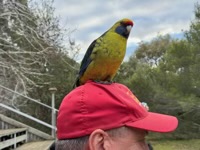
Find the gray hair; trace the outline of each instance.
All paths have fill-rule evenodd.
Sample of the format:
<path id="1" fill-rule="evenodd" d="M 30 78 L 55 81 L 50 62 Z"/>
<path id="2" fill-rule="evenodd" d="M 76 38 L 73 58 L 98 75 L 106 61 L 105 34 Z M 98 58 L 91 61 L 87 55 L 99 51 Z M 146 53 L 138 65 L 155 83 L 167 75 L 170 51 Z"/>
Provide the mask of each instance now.
<path id="1" fill-rule="evenodd" d="M 59 140 L 56 142 L 56 150 L 84 150 L 84 148 L 89 138 L 89 136 L 83 136 L 85 137 L 75 138 L 73 139 Z"/>
<path id="2" fill-rule="evenodd" d="M 59 140 L 56 142 L 56 150 L 84 150 L 86 147 L 87 141 L 88 143 L 89 136 L 85 136 L 83 137 L 71 139 Z M 105 131 L 112 137 L 121 137 L 125 134 L 131 130 L 127 127 L 119 127 L 121 128 L 117 128 Z"/>

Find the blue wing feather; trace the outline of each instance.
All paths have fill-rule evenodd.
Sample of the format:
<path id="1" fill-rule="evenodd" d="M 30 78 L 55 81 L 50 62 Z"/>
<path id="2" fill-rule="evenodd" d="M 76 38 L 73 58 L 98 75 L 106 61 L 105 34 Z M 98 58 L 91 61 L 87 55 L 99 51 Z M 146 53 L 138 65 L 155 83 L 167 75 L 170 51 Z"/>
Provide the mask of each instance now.
<path id="1" fill-rule="evenodd" d="M 79 76 L 82 76 L 87 68 L 91 62 L 92 61 L 90 57 L 93 50 L 95 46 L 96 42 L 96 40 L 92 42 L 87 50 L 87 51 L 81 63 L 79 74 Z"/>
<path id="2" fill-rule="evenodd" d="M 81 76 L 83 75 L 89 65 L 92 61 L 92 59 L 90 57 L 95 46 L 96 42 L 96 40 L 92 42 L 88 48 L 85 55 L 84 56 L 84 57 L 81 63 L 80 69 L 78 75 L 76 79 L 76 81 L 73 87 L 76 87 L 80 85 L 80 81 L 79 81 Z"/>

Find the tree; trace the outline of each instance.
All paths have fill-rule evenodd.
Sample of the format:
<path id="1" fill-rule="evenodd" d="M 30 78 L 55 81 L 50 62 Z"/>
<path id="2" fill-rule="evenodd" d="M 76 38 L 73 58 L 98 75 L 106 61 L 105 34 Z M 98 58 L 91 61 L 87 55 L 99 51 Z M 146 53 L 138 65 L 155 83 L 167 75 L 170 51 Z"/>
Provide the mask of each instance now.
<path id="1" fill-rule="evenodd" d="M 72 89 L 72 81 L 74 83 L 76 71 L 78 67 L 78 63 L 73 60 L 76 56 L 80 48 L 70 36 L 74 30 L 62 28 L 59 23 L 59 18 L 54 16 L 53 0 L 43 0 L 36 3 L 34 1 L 18 0 L 5 0 L 0 2 L 0 85 L 7 87 L 21 94 L 26 95 L 50 105 L 51 103 L 51 95 L 48 89 L 51 87 L 55 87 L 59 90 L 56 94 L 56 106 L 58 107 L 64 95 Z M 31 102 L 24 98 L 15 94 L 0 88 L 0 102 L 11 106 L 46 122 L 50 123 L 51 109 L 48 110 L 41 106 Z M 37 128 L 38 125 L 30 121 L 15 115 L 10 114 L 19 121 L 19 120 Z M 74 55 L 70 58 L 68 55 L 69 52 Z M 46 132 L 46 128 L 39 126 L 39 129 L 44 129 Z"/>
<path id="2" fill-rule="evenodd" d="M 0 10 L 0 84 L 22 94 L 27 95 L 36 87 L 42 86 L 46 84 L 50 84 L 50 81 L 44 80 L 46 78 L 50 78 L 54 75 L 48 70 L 48 65 L 52 63 L 51 56 L 59 56 L 58 60 L 62 60 L 61 56 L 64 55 L 63 57 L 68 58 L 68 51 L 72 50 L 75 51 L 79 49 L 70 41 L 66 41 L 70 47 L 68 48 L 64 46 L 63 40 L 69 39 L 70 35 L 73 30 L 67 29 L 61 29 L 59 22 L 59 18 L 54 16 L 54 9 L 52 5 L 53 1 L 40 1 L 40 3 L 36 3 L 32 2 L 28 4 L 26 0 L 16 0 L 12 1 L 7 0 L 1 1 Z M 9 104 L 14 106 L 17 98 L 17 96 L 0 89 L 1 97 L 3 101 Z M 68 66 L 70 65 L 70 59 L 66 59 L 64 64 Z"/>
<path id="3" fill-rule="evenodd" d="M 116 79 L 120 82 L 125 84 L 134 91 L 134 92 L 139 98 L 139 99 L 143 101 L 143 100 L 148 101 L 153 98 L 156 93 L 156 91 L 160 89 L 158 82 L 160 75 L 160 73 L 158 69 L 160 64 L 163 60 L 163 58 L 165 54 L 169 48 L 173 40 L 169 35 L 165 35 L 163 36 L 159 35 L 151 41 L 149 42 L 141 42 L 135 52 L 130 58 L 128 62 L 123 63 L 120 69 Z"/>
<path id="4" fill-rule="evenodd" d="M 118 75 L 117 79 L 120 79 L 120 82 L 124 83 L 130 87 L 141 101 L 149 102 L 150 110 L 166 114 L 169 114 L 177 116 L 179 120 L 179 126 L 177 130 L 172 134 L 167 134 L 168 137 L 185 139 L 192 138 L 199 138 L 198 130 L 200 126 L 198 116 L 200 116 L 199 110 L 200 110 L 199 104 L 200 92 L 200 78 L 199 74 L 200 64 L 200 6 L 197 2 L 195 5 L 195 19 L 191 23 L 189 31 L 185 31 L 185 36 L 182 40 L 174 39 L 168 36 L 159 36 L 147 43 L 143 42 L 141 43 L 136 51 L 136 53 L 131 56 L 128 62 L 123 63 L 120 71 Z"/>
<path id="5" fill-rule="evenodd" d="M 195 11 L 194 9 L 195 14 L 195 18 L 191 23 L 189 31 L 187 31 L 185 32 L 185 36 L 188 42 L 190 43 L 192 56 L 192 60 L 193 60 L 190 66 L 190 72 L 192 76 L 192 83 L 193 91 L 199 98 L 200 96 L 200 78 L 199 74 L 200 64 L 200 4 L 198 3 L 196 3 L 195 6 Z"/>
<path id="6" fill-rule="evenodd" d="M 159 35 L 150 42 L 142 42 L 140 43 L 138 48 L 135 53 L 136 58 L 145 63 L 147 63 L 152 66 L 157 66 L 159 65 L 159 61 L 161 60 L 163 55 L 166 51 L 168 48 L 168 47 L 172 40 L 170 36 L 169 35 L 165 35 L 163 36 Z"/>

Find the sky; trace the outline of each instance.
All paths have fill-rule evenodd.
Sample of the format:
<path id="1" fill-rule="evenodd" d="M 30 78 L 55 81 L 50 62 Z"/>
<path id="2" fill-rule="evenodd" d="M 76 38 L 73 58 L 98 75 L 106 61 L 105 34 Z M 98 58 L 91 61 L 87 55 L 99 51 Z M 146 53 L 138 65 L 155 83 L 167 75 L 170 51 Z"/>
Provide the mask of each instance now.
<path id="1" fill-rule="evenodd" d="M 183 31 L 188 30 L 191 22 L 194 18 L 194 5 L 196 2 L 200 2 L 200 0 L 55 0 L 54 3 L 55 11 L 55 15 L 60 17 L 60 23 L 62 27 L 70 28 L 75 30 L 71 35 L 71 36 L 81 48 L 79 56 L 76 58 L 79 63 L 82 59 L 87 49 L 90 44 L 94 40 L 100 36 L 106 31 L 117 21 L 124 18 L 128 18 L 134 21 L 134 25 L 130 35 L 127 44 L 127 48 L 125 58 L 125 60 L 128 60 L 129 56 L 133 54 L 138 45 L 138 43 L 142 41 L 147 42 L 153 39 L 158 35 L 162 35 L 169 34 L 176 38 L 183 38 Z"/>

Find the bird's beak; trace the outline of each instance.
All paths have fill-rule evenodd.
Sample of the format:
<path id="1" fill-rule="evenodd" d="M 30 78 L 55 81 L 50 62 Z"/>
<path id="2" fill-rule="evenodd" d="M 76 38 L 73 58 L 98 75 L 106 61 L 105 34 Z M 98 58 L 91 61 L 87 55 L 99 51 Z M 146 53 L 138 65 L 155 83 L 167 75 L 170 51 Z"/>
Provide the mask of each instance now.
<path id="1" fill-rule="evenodd" d="M 130 26 L 129 24 L 126 28 L 128 32 L 129 34 L 132 28 L 131 24 Z"/>

